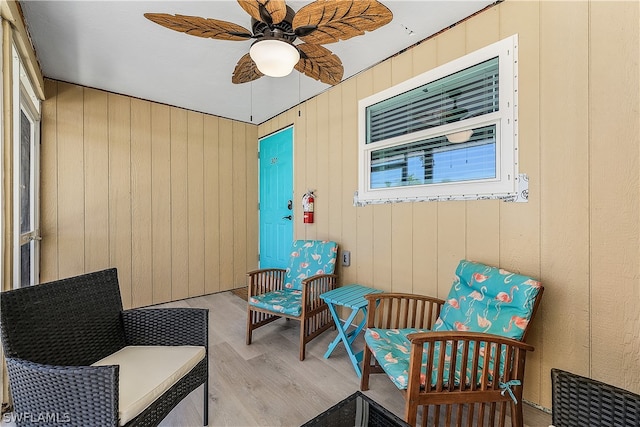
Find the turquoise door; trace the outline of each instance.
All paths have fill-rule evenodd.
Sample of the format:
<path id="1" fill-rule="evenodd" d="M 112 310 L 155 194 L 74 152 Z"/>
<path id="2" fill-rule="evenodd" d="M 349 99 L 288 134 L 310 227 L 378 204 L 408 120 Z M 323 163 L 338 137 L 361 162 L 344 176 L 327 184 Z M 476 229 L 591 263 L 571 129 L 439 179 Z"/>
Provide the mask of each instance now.
<path id="1" fill-rule="evenodd" d="M 260 208 L 259 212 L 260 222 L 260 268 L 284 268 L 288 265 L 289 253 L 293 238 L 293 151 L 293 127 L 289 127 L 259 140 L 259 190 Z"/>

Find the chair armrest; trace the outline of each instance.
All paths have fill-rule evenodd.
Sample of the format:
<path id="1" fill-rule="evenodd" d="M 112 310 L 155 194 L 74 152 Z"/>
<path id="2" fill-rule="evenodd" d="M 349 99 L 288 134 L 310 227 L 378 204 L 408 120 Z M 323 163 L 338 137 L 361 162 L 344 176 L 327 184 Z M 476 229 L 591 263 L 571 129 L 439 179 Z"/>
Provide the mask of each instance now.
<path id="1" fill-rule="evenodd" d="M 36 363 L 17 358 L 6 358 L 9 373 L 11 392 L 14 404 L 14 416 L 23 422 L 18 425 L 52 425 L 60 423 L 66 425 L 99 426 L 118 426 L 118 404 L 119 366 L 55 366 Z"/>
<path id="2" fill-rule="evenodd" d="M 476 332 L 439 331 L 435 332 L 414 333 L 406 336 L 411 342 L 408 391 L 413 387 L 424 386 L 427 378 L 431 378 L 433 388 L 439 391 L 444 389 L 453 390 L 469 389 L 474 390 L 499 389 L 501 384 L 506 384 L 512 380 L 519 380 L 521 385 L 524 379 L 524 369 L 526 352 L 535 350 L 532 346 L 517 340 L 496 335 Z M 467 380 L 461 381 L 450 374 L 448 379 L 443 376 L 446 372 L 466 372 Z M 423 364 L 423 353 L 427 353 L 427 364 Z M 426 373 L 420 372 L 426 366 Z M 493 377 L 497 373 L 498 381 Z M 468 381 L 473 377 L 477 381 Z M 519 396 L 523 389 L 519 388 Z M 447 347 L 447 351 L 441 350 Z"/>
<path id="3" fill-rule="evenodd" d="M 406 336 L 413 344 L 420 345 L 430 342 L 445 341 L 475 341 L 491 343 L 516 347 L 526 351 L 534 351 L 534 347 L 521 341 L 497 335 L 485 333 L 477 332 L 449 331 L 436 331 L 430 332 L 413 333 Z"/>
<path id="4" fill-rule="evenodd" d="M 247 285 L 248 297 L 249 297 L 283 289 L 284 282 L 284 278 L 286 271 L 285 269 L 270 268 L 268 269 L 261 269 L 252 271 L 247 273 Z"/>
<path id="5" fill-rule="evenodd" d="M 161 308 L 157 309 L 135 309 L 122 311 L 122 316 L 126 345 L 160 345 L 171 346 L 188 345 L 208 347 L 208 309 L 184 308 Z"/>
<path id="6" fill-rule="evenodd" d="M 326 304 L 319 296 L 324 293 L 336 288 L 337 282 L 337 274 L 318 274 L 307 278 L 302 281 L 303 293 L 302 302 L 303 300 L 303 310 L 309 311 L 325 304 Z"/>
<path id="7" fill-rule="evenodd" d="M 402 293 L 377 293 L 365 295 L 365 297 L 368 301 L 367 314 L 367 328 L 393 329 L 411 328 L 431 329 L 439 315 L 441 309 L 444 304 L 444 300 L 430 296 Z"/>

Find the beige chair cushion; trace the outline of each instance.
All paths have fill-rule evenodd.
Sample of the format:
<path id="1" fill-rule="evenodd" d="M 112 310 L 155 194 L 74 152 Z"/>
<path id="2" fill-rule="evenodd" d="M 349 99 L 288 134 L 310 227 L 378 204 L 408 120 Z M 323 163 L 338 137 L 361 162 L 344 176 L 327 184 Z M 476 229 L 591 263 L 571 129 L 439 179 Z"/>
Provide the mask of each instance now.
<path id="1" fill-rule="evenodd" d="M 205 356 L 205 348 L 200 346 L 127 346 L 115 353 L 96 362 L 91 366 L 119 365 L 119 409 L 120 425 L 124 425 L 142 412 L 161 395 L 195 367 Z"/>

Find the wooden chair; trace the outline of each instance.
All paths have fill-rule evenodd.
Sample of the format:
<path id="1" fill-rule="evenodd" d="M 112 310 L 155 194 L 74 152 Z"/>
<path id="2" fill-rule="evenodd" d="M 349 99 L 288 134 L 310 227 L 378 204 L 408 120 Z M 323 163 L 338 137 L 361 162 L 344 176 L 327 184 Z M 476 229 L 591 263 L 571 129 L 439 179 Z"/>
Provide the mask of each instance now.
<path id="1" fill-rule="evenodd" d="M 334 273 L 338 249 L 337 243 L 328 241 L 310 240 L 297 240 L 293 242 L 288 269 L 262 269 L 247 273 L 248 277 L 248 298 L 246 344 L 251 345 L 253 331 L 282 317 L 300 321 L 300 361 L 304 360 L 306 344 L 320 334 L 334 325 L 332 317 L 326 304 L 318 295 L 336 288 L 337 277 Z"/>
<path id="2" fill-rule="evenodd" d="M 418 295 L 393 293 L 367 295 L 368 310 L 361 390 L 368 390 L 370 373 L 385 373 L 400 390 L 406 400 L 404 418 L 410 425 L 417 425 L 418 409 L 422 407 L 421 425 L 496 425 L 504 426 L 508 406 L 512 425 L 523 426 L 522 397 L 526 353 L 534 348 L 524 343 L 529 324 L 537 309 L 544 289 L 536 280 L 500 269 L 473 262 L 462 260 L 457 267 L 455 279 L 447 300 Z"/>

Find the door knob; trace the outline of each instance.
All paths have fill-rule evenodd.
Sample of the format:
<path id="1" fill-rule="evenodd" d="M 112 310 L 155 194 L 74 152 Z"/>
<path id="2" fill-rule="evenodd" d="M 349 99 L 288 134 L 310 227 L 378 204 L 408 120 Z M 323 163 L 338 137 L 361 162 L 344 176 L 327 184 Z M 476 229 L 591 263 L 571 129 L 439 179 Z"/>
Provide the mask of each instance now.
<path id="1" fill-rule="evenodd" d="M 292 220 L 292 215 L 287 215 L 289 216 L 285 216 L 281 219 L 285 219 Z"/>
<path id="2" fill-rule="evenodd" d="M 293 208 L 293 204 L 292 200 L 289 200 L 287 204 L 287 208 L 288 210 L 292 210 Z"/>

